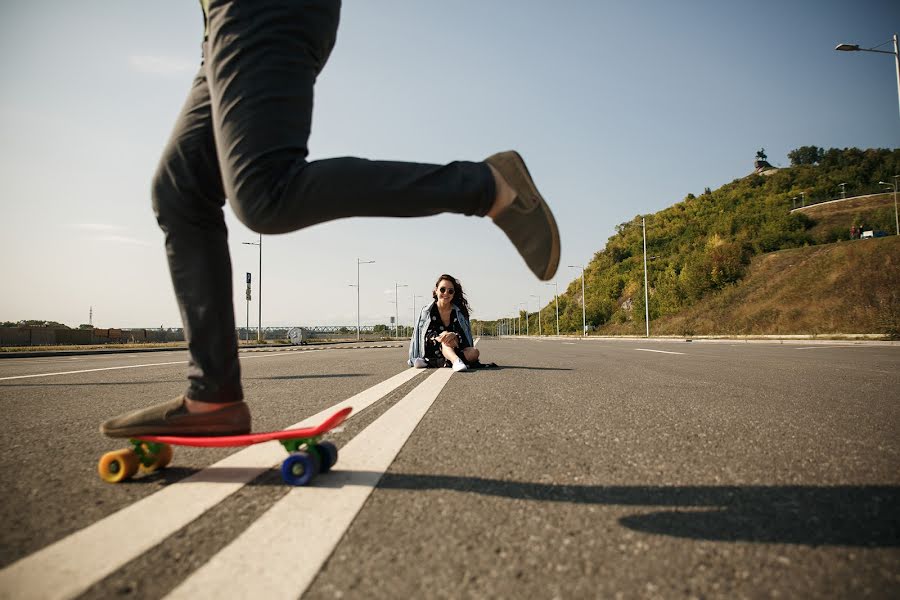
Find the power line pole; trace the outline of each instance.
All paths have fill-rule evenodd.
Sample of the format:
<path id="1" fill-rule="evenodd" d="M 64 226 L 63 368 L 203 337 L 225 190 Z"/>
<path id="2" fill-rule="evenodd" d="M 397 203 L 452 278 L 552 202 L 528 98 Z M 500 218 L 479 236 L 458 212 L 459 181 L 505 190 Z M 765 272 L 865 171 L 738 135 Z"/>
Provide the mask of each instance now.
<path id="1" fill-rule="evenodd" d="M 647 260 L 646 237 L 646 233 L 645 218 L 642 216 L 643 246 L 644 278 L 645 306 L 646 337 L 649 337 L 650 333 L 649 326 L 649 315 L 648 292 Z"/>

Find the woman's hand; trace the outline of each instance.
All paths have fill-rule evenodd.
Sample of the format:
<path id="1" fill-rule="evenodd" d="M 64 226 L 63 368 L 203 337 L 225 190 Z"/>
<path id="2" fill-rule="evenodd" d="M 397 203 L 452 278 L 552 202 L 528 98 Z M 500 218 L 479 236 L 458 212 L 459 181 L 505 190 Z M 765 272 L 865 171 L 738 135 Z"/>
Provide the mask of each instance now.
<path id="1" fill-rule="evenodd" d="M 445 331 L 440 334 L 437 338 L 439 342 L 446 345 L 451 348 L 457 348 L 459 345 L 459 339 L 457 335 L 453 332 Z"/>

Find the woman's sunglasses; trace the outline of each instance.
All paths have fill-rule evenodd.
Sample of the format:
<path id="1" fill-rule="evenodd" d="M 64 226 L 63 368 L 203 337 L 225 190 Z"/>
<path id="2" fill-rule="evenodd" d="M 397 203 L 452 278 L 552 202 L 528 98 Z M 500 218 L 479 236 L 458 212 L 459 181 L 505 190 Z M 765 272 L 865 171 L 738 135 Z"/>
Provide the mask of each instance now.
<path id="1" fill-rule="evenodd" d="M 455 294 L 455 289 L 451 288 L 440 287 L 439 290 L 442 294 L 446 293 L 451 295 Z"/>

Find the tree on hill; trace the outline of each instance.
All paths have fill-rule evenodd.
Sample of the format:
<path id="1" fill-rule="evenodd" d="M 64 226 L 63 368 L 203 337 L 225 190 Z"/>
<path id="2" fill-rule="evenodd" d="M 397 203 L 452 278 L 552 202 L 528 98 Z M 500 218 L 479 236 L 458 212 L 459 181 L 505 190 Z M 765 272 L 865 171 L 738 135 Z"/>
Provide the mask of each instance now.
<path id="1" fill-rule="evenodd" d="M 825 151 L 817 146 L 803 146 L 792 151 L 787 154 L 792 166 L 809 165 L 816 165 L 820 163 L 824 157 Z"/>

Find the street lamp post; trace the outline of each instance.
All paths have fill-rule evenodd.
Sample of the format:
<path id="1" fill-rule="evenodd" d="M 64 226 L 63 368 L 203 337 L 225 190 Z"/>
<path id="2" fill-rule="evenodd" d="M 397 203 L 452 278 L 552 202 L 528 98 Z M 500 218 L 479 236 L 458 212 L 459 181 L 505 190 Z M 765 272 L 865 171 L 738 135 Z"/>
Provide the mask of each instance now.
<path id="1" fill-rule="evenodd" d="M 417 324 L 416 305 L 416 299 L 420 298 L 424 298 L 424 296 L 412 294 L 412 328 L 413 333 Z"/>
<path id="2" fill-rule="evenodd" d="M 248 242 L 243 242 L 242 245 L 247 245 L 258 246 L 259 250 L 259 261 L 258 284 L 258 296 L 257 300 L 259 313 L 258 318 L 258 341 L 262 342 L 261 323 L 261 279 L 262 257 L 262 235 L 260 234 L 258 243 Z"/>
<path id="3" fill-rule="evenodd" d="M 408 285 L 395 282 L 395 337 L 399 337 L 399 315 L 398 292 L 398 287 L 408 287 Z"/>
<path id="4" fill-rule="evenodd" d="M 583 320 L 582 337 L 586 336 L 586 316 L 585 293 L 585 283 L 584 266 L 578 265 L 569 265 L 569 268 L 580 268 L 582 273 L 581 277 L 582 297 L 582 308 Z"/>
<path id="5" fill-rule="evenodd" d="M 645 218 L 642 216 L 643 246 L 644 278 L 645 304 L 645 313 L 646 335 L 649 338 L 650 333 L 649 328 L 649 314 L 648 291 L 647 260 L 646 237 L 646 231 Z"/>
<path id="6" fill-rule="evenodd" d="M 541 303 L 540 296 L 538 295 L 530 295 L 530 297 L 534 297 L 537 298 L 539 307 L 538 314 L 539 336 L 539 337 L 542 336 L 541 310 Z"/>
<path id="7" fill-rule="evenodd" d="M 897 200 L 898 186 L 898 178 L 900 178 L 900 175 L 893 175 L 894 183 L 879 181 L 879 184 L 890 186 L 893 190 L 893 194 L 895 209 L 895 219 L 896 235 L 900 236 L 900 218 L 898 218 L 898 204 Z"/>
<path id="8" fill-rule="evenodd" d="M 834 50 L 841 51 L 858 51 L 891 54 L 895 57 L 895 62 L 898 90 L 898 107 L 900 107 L 900 44 L 898 44 L 898 36 L 895 32 L 892 39 L 894 48 L 893 52 L 884 50 L 878 50 L 877 48 L 888 43 L 887 41 L 875 47 L 867 49 L 861 48 L 855 44 L 849 44 L 843 43 L 836 46 Z"/>
<path id="9" fill-rule="evenodd" d="M 526 302 L 524 306 L 525 310 L 525 316 L 526 332 L 526 336 L 529 336 L 529 320 L 528 303 Z"/>
<path id="10" fill-rule="evenodd" d="M 558 282 L 550 283 L 549 282 L 545 284 L 549 286 L 551 285 L 555 286 L 555 294 L 554 299 L 555 297 L 556 319 L 556 335 L 559 336 L 559 318 L 558 295 Z"/>
<path id="11" fill-rule="evenodd" d="M 357 294 L 357 340 L 360 341 L 360 333 L 361 329 L 360 322 L 360 271 L 359 266 L 362 264 L 372 264 L 376 261 L 363 261 L 357 258 L 357 282 L 356 286 Z"/>

